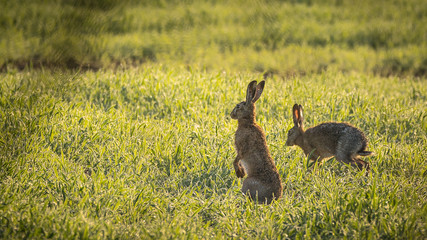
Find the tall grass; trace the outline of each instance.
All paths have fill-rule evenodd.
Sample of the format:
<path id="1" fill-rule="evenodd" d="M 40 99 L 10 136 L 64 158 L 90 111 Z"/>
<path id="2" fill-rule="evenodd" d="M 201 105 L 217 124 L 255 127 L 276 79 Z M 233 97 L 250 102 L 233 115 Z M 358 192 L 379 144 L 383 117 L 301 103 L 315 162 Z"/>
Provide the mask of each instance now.
<path id="1" fill-rule="evenodd" d="M 426 235 L 426 157 L 427 123 L 426 108 L 427 90 L 423 80 L 413 78 L 381 77 L 356 73 L 348 74 L 332 71 L 296 77 L 268 79 L 264 93 L 258 103 L 257 119 L 267 134 L 267 141 L 284 185 L 284 197 L 270 205 L 257 205 L 240 194 L 241 180 L 236 178 L 232 166 L 234 157 L 233 136 L 237 123 L 228 117 L 235 104 L 244 99 L 245 88 L 249 80 L 262 78 L 261 74 L 200 70 L 196 68 L 169 67 L 156 64 L 137 69 L 77 73 L 39 70 L 1 73 L 0 89 L 0 239 L 79 238 L 86 239 L 109 238 L 127 239 L 132 238 L 304 238 L 423 239 Z M 309 167 L 301 149 L 285 147 L 286 132 L 291 126 L 291 107 L 296 101 L 304 106 L 307 127 L 329 120 L 348 121 L 364 130 L 376 155 L 366 159 L 372 166 L 368 176 L 333 160 L 326 162 L 320 170 Z"/>

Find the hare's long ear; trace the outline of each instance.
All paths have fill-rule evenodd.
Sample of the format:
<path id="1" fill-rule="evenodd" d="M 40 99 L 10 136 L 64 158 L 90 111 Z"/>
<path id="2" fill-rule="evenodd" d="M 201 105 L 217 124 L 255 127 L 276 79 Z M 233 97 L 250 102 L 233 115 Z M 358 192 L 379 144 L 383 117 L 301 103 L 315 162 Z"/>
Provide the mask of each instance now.
<path id="1" fill-rule="evenodd" d="M 250 103 L 254 97 L 256 88 L 257 81 L 255 79 L 254 81 L 250 82 L 247 89 L 246 102 L 246 103 Z"/>
<path id="2" fill-rule="evenodd" d="M 303 114 L 303 110 L 301 105 L 297 106 L 299 107 L 298 115 L 299 123 L 299 127 L 302 128 L 303 128 L 303 123 L 304 119 Z"/>
<path id="3" fill-rule="evenodd" d="M 299 106 L 298 104 L 294 104 L 292 112 L 293 116 L 293 121 L 295 126 L 298 127 L 299 125 Z"/>
<path id="4" fill-rule="evenodd" d="M 252 101 L 254 104 L 260 97 L 263 91 L 265 85 L 265 81 L 264 80 L 262 81 L 256 86 L 256 90 L 254 98 L 253 97 Z"/>

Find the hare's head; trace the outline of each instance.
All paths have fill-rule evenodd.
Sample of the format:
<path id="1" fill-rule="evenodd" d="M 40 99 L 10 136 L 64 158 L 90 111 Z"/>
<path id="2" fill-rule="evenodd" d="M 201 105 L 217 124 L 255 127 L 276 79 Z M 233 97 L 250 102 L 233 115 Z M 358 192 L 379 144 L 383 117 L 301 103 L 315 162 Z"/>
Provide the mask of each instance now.
<path id="1" fill-rule="evenodd" d="M 287 146 L 291 146 L 295 145 L 298 140 L 302 137 L 304 132 L 303 125 L 303 113 L 302 106 L 297 104 L 296 103 L 293 107 L 292 114 L 293 112 L 293 118 L 294 126 L 288 131 L 288 135 L 286 143 Z"/>
<path id="2" fill-rule="evenodd" d="M 257 81 L 253 80 L 255 81 L 250 82 L 247 89 L 246 100 L 236 105 L 236 106 L 231 113 L 231 118 L 236 119 L 246 119 L 253 120 L 255 117 L 255 105 L 254 103 L 258 100 L 262 93 L 264 88 L 265 82 L 266 81 L 261 81 L 257 86 Z"/>

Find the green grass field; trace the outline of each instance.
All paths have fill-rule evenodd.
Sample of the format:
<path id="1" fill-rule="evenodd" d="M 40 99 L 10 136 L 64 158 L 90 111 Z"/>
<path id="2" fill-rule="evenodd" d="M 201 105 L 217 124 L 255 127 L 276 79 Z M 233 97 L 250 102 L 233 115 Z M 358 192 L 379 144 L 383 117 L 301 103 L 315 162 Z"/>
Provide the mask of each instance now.
<path id="1" fill-rule="evenodd" d="M 310 239 L 425 239 L 427 235 L 427 103 L 426 60 L 427 6 L 425 1 L 353 1 L 243 1 L 232 3 L 221 1 L 187 1 L 183 4 L 173 1 L 126 1 L 124 5 L 112 0 L 103 5 L 96 1 L 40 1 L 20 7 L 25 1 L 0 1 L 6 10 L 0 16 L 0 29 L 7 33 L 0 35 L 0 205 L 0 239 Z M 258 205 L 247 199 L 240 191 L 242 180 L 236 178 L 232 164 L 235 157 L 234 134 L 238 124 L 228 116 L 235 105 L 245 99 L 246 85 L 253 79 L 261 80 L 268 74 L 265 90 L 257 104 L 257 120 L 266 133 L 269 148 L 283 182 L 283 197 L 270 205 Z M 318 169 L 314 168 L 298 147 L 285 147 L 287 130 L 293 125 L 291 111 L 293 103 L 303 104 L 307 128 L 325 121 L 345 121 L 363 129 L 376 156 L 366 158 L 372 169 L 367 175 L 332 159 Z"/>

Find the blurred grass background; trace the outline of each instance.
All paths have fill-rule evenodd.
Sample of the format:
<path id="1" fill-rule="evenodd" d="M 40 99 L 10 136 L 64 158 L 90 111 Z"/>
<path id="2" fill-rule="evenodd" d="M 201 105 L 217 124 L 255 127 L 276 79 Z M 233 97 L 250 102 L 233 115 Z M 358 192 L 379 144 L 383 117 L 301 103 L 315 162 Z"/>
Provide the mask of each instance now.
<path id="1" fill-rule="evenodd" d="M 271 0 L 227 1 L 218 0 L 186 1 L 163 0 L 145 1 L 128 0 L 84 1 L 58 0 L 14 1 L 0 0 L 2 7 L 0 18 L 0 66 L 3 71 L 13 68 L 23 69 L 27 67 L 84 68 L 95 69 L 122 66 L 138 66 L 147 62 L 195 65 L 207 69 L 217 69 L 274 73 L 280 75 L 290 75 L 322 72 L 328 68 L 344 72 L 354 71 L 378 74 L 382 76 L 397 75 L 407 75 L 426 77 L 427 71 L 427 2 L 422 0 L 362 1 L 327 0 L 293 0 L 287 1 Z"/>

